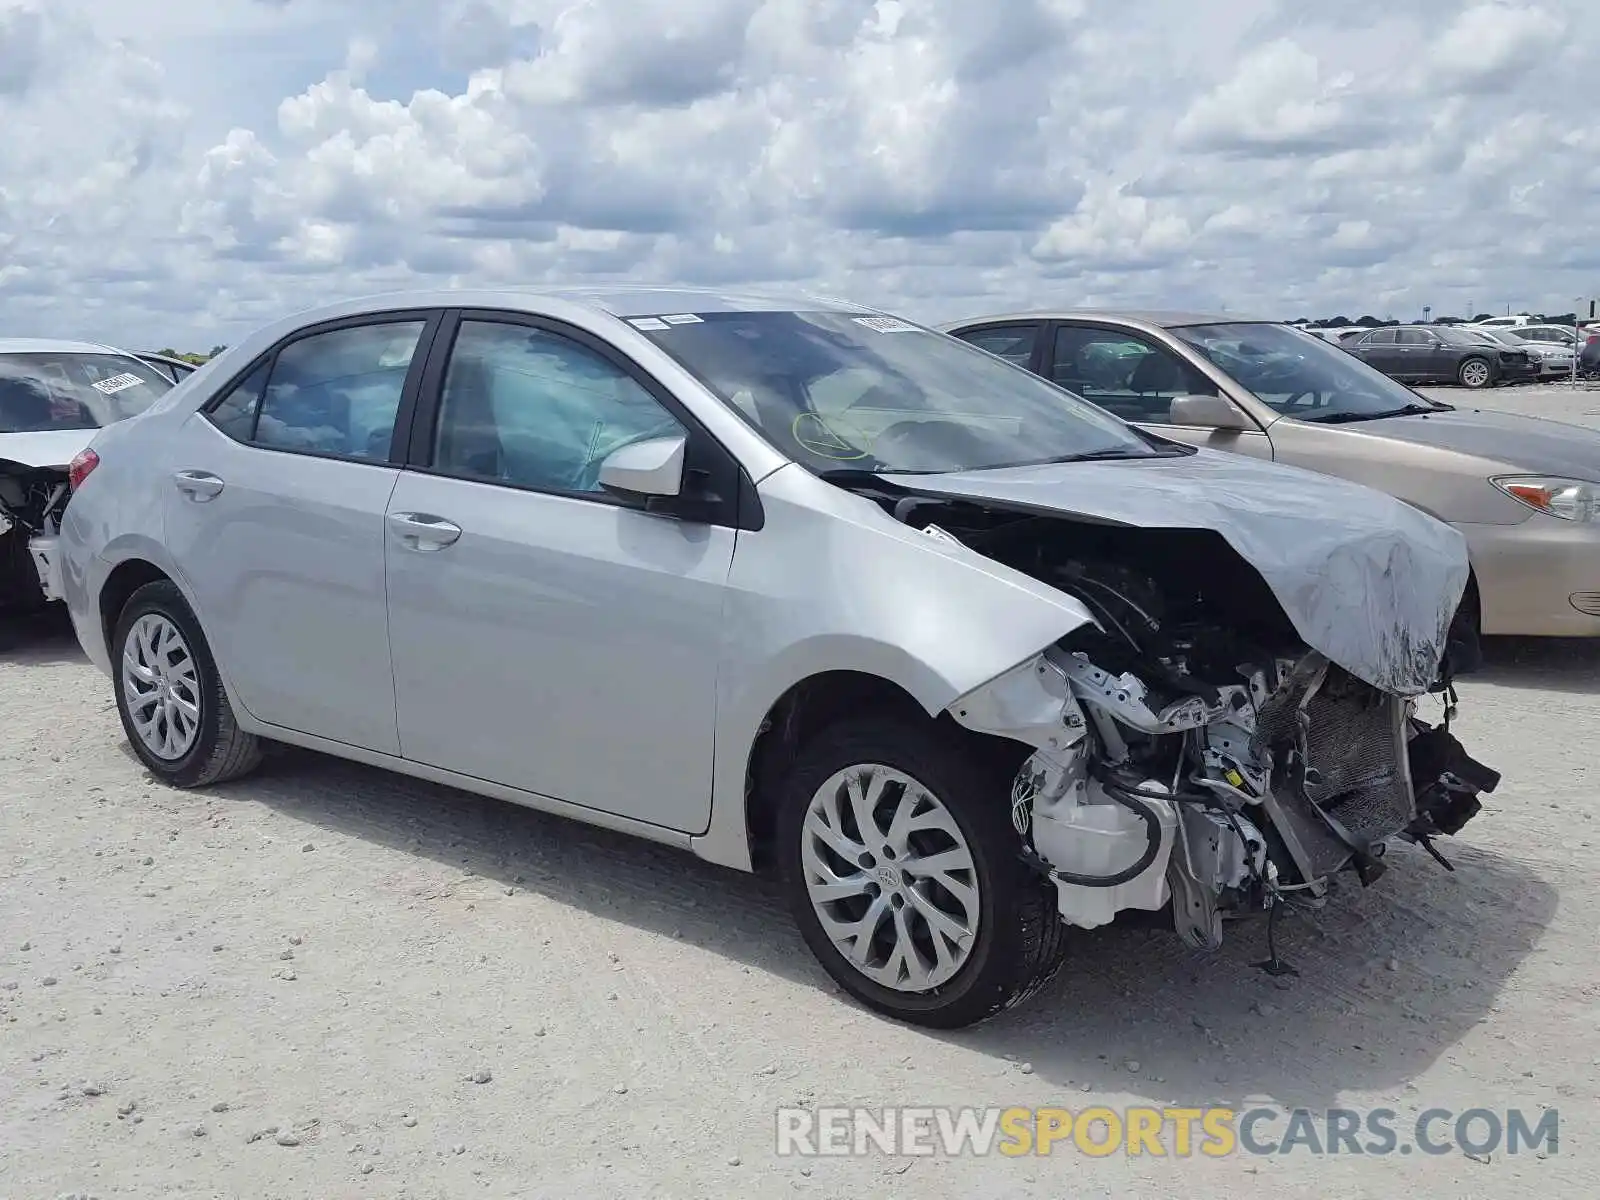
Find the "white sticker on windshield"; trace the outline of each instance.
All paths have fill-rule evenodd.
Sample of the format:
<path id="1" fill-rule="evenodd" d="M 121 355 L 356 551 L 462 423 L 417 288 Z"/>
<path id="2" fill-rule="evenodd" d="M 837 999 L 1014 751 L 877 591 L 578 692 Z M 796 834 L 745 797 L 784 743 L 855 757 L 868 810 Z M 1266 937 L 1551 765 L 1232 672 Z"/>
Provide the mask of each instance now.
<path id="1" fill-rule="evenodd" d="M 887 316 L 854 317 L 856 323 L 880 333 L 901 332 L 914 332 L 918 331 L 917 327 L 899 319 Z"/>
<path id="2" fill-rule="evenodd" d="M 663 330 L 669 327 L 665 321 L 654 317 L 647 317 L 630 320 L 630 324 L 637 329 L 652 331 Z"/>
<path id="3" fill-rule="evenodd" d="M 94 382 L 90 385 L 102 394 L 110 395 L 130 387 L 138 385 L 144 382 L 140 377 L 130 373 L 125 373 Z"/>
<path id="4" fill-rule="evenodd" d="M 661 319 L 669 325 L 677 325 L 697 323 L 702 323 L 702 318 L 694 314 L 674 314 L 672 315 L 663 315 Z"/>

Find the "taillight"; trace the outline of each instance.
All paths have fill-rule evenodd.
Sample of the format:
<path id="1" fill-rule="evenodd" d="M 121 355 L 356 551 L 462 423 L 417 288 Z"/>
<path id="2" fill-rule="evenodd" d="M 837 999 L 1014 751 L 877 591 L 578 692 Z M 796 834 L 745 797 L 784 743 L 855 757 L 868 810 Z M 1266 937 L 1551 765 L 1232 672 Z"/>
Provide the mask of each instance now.
<path id="1" fill-rule="evenodd" d="M 69 488 L 73 491 L 77 491 L 100 462 L 98 454 L 90 448 L 85 448 L 74 457 L 69 465 Z"/>

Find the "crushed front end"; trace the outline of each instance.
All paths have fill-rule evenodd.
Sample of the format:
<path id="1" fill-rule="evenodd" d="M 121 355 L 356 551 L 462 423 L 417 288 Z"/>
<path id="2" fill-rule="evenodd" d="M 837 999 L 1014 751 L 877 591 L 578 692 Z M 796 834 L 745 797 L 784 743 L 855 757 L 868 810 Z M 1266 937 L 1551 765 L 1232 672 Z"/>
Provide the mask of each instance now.
<path id="1" fill-rule="evenodd" d="M 1460 533 L 1388 496 L 1309 472 L 1287 472 L 1229 454 L 1138 464 L 1136 476 L 1104 463 L 857 482 L 856 489 L 956 553 L 973 552 L 1075 597 L 1094 618 L 1055 645 L 949 705 L 949 715 L 965 727 L 1032 747 L 1009 798 L 1024 860 L 1055 882 L 1062 918 L 1083 928 L 1104 925 L 1126 910 L 1171 911 L 1174 926 L 1191 946 L 1217 948 L 1225 917 L 1320 903 L 1334 878 L 1348 872 L 1367 885 L 1384 873 L 1384 847 L 1396 838 L 1417 842 L 1444 863 L 1433 839 L 1460 831 L 1500 776 L 1470 757 L 1449 729 L 1455 670 L 1470 669 L 1471 651 L 1455 630 L 1470 566 Z M 1443 696 L 1444 721 L 1433 726 L 1419 717 L 1419 698 Z"/>
<path id="2" fill-rule="evenodd" d="M 1232 681 L 1211 683 L 1194 678 L 1183 663 L 1156 663 L 1159 683 L 1102 667 L 1069 640 L 959 701 L 952 714 L 969 727 L 1035 745 L 1017 776 L 1010 800 L 1025 859 L 1056 884 L 1061 915 L 1070 924 L 1093 929 L 1128 909 L 1158 911 L 1170 904 L 1174 928 L 1193 947 L 1220 947 L 1224 917 L 1267 912 L 1276 902 L 1321 900 L 1332 875 L 1350 870 L 1366 885 L 1382 875 L 1385 844 L 1398 836 L 1432 848 L 1433 837 L 1457 832 L 1479 809 L 1478 794 L 1494 790 L 1500 776 L 1469 757 L 1449 729 L 1417 719 L 1415 700 L 1381 692 L 1316 653 L 1239 667 Z"/>
<path id="3" fill-rule="evenodd" d="M 34 608 L 39 602 L 60 600 L 59 532 L 61 517 L 71 493 L 65 468 L 37 468 L 0 459 L 0 610 Z"/>

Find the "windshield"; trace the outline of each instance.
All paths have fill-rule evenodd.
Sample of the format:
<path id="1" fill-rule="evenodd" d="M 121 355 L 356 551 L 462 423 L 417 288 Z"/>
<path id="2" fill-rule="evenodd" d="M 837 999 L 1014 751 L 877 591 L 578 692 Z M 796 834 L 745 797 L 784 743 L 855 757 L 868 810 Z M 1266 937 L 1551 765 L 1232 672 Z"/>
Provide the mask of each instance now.
<path id="1" fill-rule="evenodd" d="M 0 354 L 0 434 L 98 428 L 139 414 L 175 385 L 138 359 L 110 353 L 84 352 Z"/>
<path id="2" fill-rule="evenodd" d="M 1146 437 L 1080 397 L 966 343 L 886 316 L 856 316 L 839 312 L 760 311 L 668 315 L 630 320 L 787 456 L 819 473 L 842 470 L 931 473 L 975 470 L 1095 457 L 1141 457 L 1189 451 Z"/>
<path id="3" fill-rule="evenodd" d="M 1328 423 L 1444 408 L 1389 378 L 1343 349 L 1284 325 L 1258 322 L 1176 326 L 1171 331 L 1277 412 L 1304 420 Z"/>

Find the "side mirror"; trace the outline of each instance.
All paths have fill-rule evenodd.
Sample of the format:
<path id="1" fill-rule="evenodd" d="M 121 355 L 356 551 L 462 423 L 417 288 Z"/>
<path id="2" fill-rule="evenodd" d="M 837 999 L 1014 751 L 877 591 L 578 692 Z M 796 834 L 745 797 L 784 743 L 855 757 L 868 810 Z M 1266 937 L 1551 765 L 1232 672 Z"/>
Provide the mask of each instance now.
<path id="1" fill-rule="evenodd" d="M 1244 430 L 1252 427 L 1247 417 L 1229 401 L 1221 396 L 1181 395 L 1172 399 L 1169 420 L 1171 425 L 1228 430 Z"/>
<path id="2" fill-rule="evenodd" d="M 603 489 L 629 499 L 674 498 L 680 495 L 683 487 L 684 465 L 687 437 L 680 435 L 648 439 L 622 446 L 607 456 L 600 466 L 598 482 Z"/>

